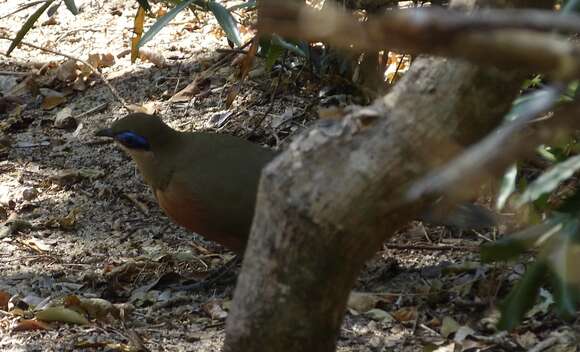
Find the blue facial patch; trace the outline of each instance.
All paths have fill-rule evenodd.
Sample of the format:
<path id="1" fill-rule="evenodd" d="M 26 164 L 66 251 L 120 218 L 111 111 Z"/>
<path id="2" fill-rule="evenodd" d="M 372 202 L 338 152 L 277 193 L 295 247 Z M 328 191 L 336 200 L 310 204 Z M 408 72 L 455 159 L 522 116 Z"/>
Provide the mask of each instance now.
<path id="1" fill-rule="evenodd" d="M 124 146 L 130 149 L 148 150 L 150 149 L 150 145 L 146 138 L 131 131 L 125 131 L 119 133 L 115 135 L 115 139 L 119 142 Z"/>

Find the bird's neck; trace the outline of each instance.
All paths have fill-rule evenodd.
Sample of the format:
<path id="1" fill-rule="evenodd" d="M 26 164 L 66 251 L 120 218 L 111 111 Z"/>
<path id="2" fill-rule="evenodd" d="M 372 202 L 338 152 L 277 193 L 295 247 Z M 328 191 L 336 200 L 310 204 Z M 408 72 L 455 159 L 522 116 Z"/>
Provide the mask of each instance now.
<path id="1" fill-rule="evenodd" d="M 163 190 L 166 188 L 172 177 L 176 166 L 174 162 L 176 154 L 179 150 L 179 148 L 174 148 L 173 143 L 169 142 L 160 150 L 153 151 L 143 151 L 127 150 L 128 153 L 136 163 L 146 183 L 151 186 L 154 190 Z"/>
<path id="2" fill-rule="evenodd" d="M 134 155 L 137 153 L 131 153 L 131 154 L 137 165 L 146 183 L 156 190 L 162 190 L 166 188 L 170 180 L 174 170 L 173 165 L 169 165 L 156 155 L 150 152 L 138 152 L 139 155 Z"/>

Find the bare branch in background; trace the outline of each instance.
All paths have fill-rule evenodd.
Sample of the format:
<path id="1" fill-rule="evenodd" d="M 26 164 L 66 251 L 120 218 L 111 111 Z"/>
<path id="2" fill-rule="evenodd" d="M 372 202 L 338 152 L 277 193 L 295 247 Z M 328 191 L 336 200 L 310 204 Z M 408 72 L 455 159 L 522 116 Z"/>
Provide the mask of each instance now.
<path id="1" fill-rule="evenodd" d="M 330 8 L 320 11 L 308 7 L 278 2 L 264 1 L 258 27 L 260 31 L 267 32 L 314 42 L 322 41 L 334 46 L 356 50 L 380 50 L 386 47 L 412 54 L 424 53 L 465 59 L 481 64 L 487 64 L 509 69 L 525 69 L 549 74 L 554 78 L 563 80 L 580 78 L 580 47 L 562 36 L 553 34 L 554 30 L 570 33 L 580 32 L 580 16 L 537 10 L 487 10 L 465 14 L 455 11 L 435 8 L 423 9 L 410 9 L 391 11 L 381 16 L 369 18 L 367 22 L 361 22 L 345 12 Z"/>

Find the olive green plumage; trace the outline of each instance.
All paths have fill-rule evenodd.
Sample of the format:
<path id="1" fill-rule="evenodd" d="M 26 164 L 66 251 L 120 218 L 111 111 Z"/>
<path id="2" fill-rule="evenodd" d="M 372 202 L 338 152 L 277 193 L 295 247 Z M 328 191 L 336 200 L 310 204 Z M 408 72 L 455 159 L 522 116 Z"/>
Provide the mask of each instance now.
<path id="1" fill-rule="evenodd" d="M 275 152 L 261 147 L 243 139 L 228 135 L 203 132 L 186 133 L 173 130 L 158 117 L 135 112 L 116 122 L 110 128 L 98 132 L 97 135 L 106 136 L 114 138 L 123 132 L 129 131 L 145 138 L 149 145 L 148 150 L 134 149 L 120 143 L 136 163 L 145 180 L 152 188 L 165 212 L 177 222 L 203 236 L 223 244 L 233 250 L 240 252 L 245 246 L 253 218 L 258 182 L 262 168 L 275 156 Z"/>

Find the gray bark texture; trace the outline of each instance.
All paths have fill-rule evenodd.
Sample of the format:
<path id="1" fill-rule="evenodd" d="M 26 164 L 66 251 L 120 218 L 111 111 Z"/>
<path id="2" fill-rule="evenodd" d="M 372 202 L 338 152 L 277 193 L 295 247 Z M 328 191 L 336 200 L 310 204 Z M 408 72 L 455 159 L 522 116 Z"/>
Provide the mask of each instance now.
<path id="1" fill-rule="evenodd" d="M 234 303 L 227 323 L 224 350 L 230 352 L 285 351 L 334 351 L 348 296 L 363 265 L 397 229 L 414 218 L 427 205 L 404 203 L 402 199 L 408 185 L 432 169 L 458 154 L 462 148 L 480 139 L 500 123 L 521 85 L 522 75 L 477 67 L 465 62 L 429 57 L 420 57 L 391 92 L 368 107 L 353 107 L 342 121 L 322 123 L 295 139 L 291 146 L 263 171 L 258 193 L 257 209 L 248 246 L 234 296 Z M 473 8 L 476 4 L 462 2 L 463 7 Z"/>

